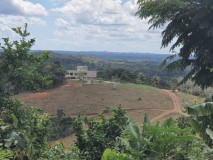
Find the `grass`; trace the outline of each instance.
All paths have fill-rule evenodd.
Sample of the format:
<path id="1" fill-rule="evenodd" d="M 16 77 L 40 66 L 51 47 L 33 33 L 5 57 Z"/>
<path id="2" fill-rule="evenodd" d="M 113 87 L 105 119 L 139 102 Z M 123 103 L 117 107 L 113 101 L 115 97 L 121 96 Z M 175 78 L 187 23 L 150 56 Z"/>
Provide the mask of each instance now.
<path id="1" fill-rule="evenodd" d="M 177 92 L 177 94 L 181 99 L 183 103 L 184 107 L 197 104 L 202 103 L 204 102 L 205 98 L 203 98 L 192 95 L 182 92 Z"/>

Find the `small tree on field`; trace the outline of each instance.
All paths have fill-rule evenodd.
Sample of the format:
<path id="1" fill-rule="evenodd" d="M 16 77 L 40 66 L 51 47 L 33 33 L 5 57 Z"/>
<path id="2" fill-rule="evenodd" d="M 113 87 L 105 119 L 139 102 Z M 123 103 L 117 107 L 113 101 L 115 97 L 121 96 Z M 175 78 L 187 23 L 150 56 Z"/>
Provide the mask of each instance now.
<path id="1" fill-rule="evenodd" d="M 143 73 L 140 72 L 137 76 L 136 81 L 136 82 L 140 84 L 144 82 L 145 81 L 145 77 Z"/>
<path id="2" fill-rule="evenodd" d="M 160 77 L 157 76 L 153 76 L 151 79 L 151 83 L 156 87 L 157 87 L 161 80 Z"/>
<path id="3" fill-rule="evenodd" d="M 173 78 L 170 82 L 170 88 L 173 90 L 175 90 L 178 84 L 178 80 L 175 78 Z"/>

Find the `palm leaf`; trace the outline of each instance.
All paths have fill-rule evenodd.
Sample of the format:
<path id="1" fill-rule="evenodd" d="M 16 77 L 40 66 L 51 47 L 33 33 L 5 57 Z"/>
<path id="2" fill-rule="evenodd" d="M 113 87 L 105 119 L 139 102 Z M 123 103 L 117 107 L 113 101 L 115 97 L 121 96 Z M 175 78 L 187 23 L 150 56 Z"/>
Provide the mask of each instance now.
<path id="1" fill-rule="evenodd" d="M 130 119 L 129 122 L 129 123 L 126 127 L 124 131 L 124 136 L 133 137 L 131 138 L 138 139 L 140 136 L 140 132 L 139 128 L 135 122 L 136 121 L 134 121 Z"/>
<path id="2" fill-rule="evenodd" d="M 0 159 L 3 160 L 11 160 L 13 158 L 13 154 L 12 151 L 8 150 L 7 150 L 0 148 Z"/>

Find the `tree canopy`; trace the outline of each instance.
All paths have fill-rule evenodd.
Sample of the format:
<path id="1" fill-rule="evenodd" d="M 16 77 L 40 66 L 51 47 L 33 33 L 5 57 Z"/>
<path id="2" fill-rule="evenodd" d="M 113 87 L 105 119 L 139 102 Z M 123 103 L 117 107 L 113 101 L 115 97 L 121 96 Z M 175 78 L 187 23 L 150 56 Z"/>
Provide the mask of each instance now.
<path id="1" fill-rule="evenodd" d="M 12 28 L 12 30 L 21 38 L 12 41 L 8 38 L 3 38 L 3 44 L 0 44 L 0 48 L 2 48 L 2 53 L 0 53 L 0 99 L 7 98 L 16 93 L 20 91 L 27 90 L 35 90 L 44 89 L 52 86 L 57 85 L 63 82 L 64 76 L 66 71 L 63 67 L 58 61 L 53 64 L 47 64 L 47 60 L 50 58 L 50 54 L 46 51 L 45 51 L 38 55 L 32 53 L 31 48 L 35 42 L 35 38 L 29 38 L 30 34 L 27 30 L 27 24 L 25 24 L 24 30 L 20 27 Z"/>
<path id="2" fill-rule="evenodd" d="M 13 28 L 12 29 L 16 34 L 20 36 L 19 40 L 10 41 L 10 39 L 8 38 L 2 38 L 4 42 L 4 44 L 0 44 L 0 46 L 3 50 L 3 51 L 0 55 L 0 98 L 2 98 L 10 96 L 19 91 L 31 88 L 36 84 L 34 83 L 46 83 L 45 77 L 41 76 L 40 75 L 38 71 L 37 73 L 37 67 L 39 66 L 45 61 L 49 58 L 49 56 L 48 52 L 44 52 L 39 56 L 34 55 L 36 54 L 31 54 L 30 51 L 31 47 L 35 44 L 35 39 L 29 39 L 30 34 L 27 30 L 27 23 L 22 31 L 21 27 Z M 40 77 L 39 82 L 35 82 L 35 77 Z"/>
<path id="3" fill-rule="evenodd" d="M 166 67 L 170 72 L 176 69 L 183 70 L 188 67 L 191 67 L 191 70 L 185 77 L 181 82 L 182 83 L 191 78 L 196 82 L 194 83 L 204 88 L 213 85 L 213 44 L 213 0 L 138 0 L 139 8 L 137 15 L 142 19 L 149 19 L 150 29 L 165 28 L 162 33 L 162 47 L 167 47 L 171 42 L 172 44 L 170 51 L 179 50 L 177 54 L 169 57 L 162 63 L 166 66 L 167 60 L 175 59 L 173 58 L 178 55 L 180 57 L 169 63 Z"/>

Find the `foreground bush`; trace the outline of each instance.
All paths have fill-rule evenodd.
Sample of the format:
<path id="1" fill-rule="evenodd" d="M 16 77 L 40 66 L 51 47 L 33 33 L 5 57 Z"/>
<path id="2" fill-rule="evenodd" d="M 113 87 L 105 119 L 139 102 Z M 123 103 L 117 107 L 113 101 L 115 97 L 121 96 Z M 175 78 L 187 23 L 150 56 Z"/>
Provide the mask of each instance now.
<path id="1" fill-rule="evenodd" d="M 174 159 L 203 159 L 204 155 L 202 151 L 203 142 L 198 138 L 194 135 L 192 133 L 190 128 L 181 129 L 177 127 L 175 121 L 171 119 L 167 119 L 161 126 L 159 123 L 156 125 L 151 125 L 145 122 L 141 131 L 133 120 L 130 120 L 123 133 L 118 143 L 124 144 L 124 150 L 117 150 L 117 154 L 118 160 L 126 160 L 157 159 L 161 160 Z M 102 159 L 105 160 L 107 156 L 106 154 L 108 153 L 109 160 L 114 151 L 110 151 L 105 151 L 105 155 L 103 155 Z"/>
<path id="2" fill-rule="evenodd" d="M 92 160 L 100 160 L 103 153 L 106 148 L 115 148 L 116 146 L 116 138 L 121 136 L 122 132 L 125 127 L 127 121 L 127 117 L 125 115 L 125 111 L 120 108 L 112 110 L 112 114 L 110 118 L 106 118 L 103 114 L 100 115 L 98 120 L 86 117 L 82 118 L 80 117 L 75 120 L 74 125 L 75 134 L 77 139 L 75 144 L 76 146 L 79 150 L 81 159 Z"/>

